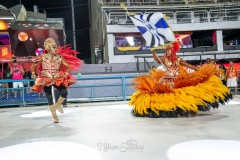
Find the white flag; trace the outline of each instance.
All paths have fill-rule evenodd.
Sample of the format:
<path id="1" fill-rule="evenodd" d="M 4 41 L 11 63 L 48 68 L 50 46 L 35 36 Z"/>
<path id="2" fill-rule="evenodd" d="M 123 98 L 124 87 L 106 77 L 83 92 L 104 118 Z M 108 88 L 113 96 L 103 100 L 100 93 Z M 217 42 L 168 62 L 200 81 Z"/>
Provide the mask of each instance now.
<path id="1" fill-rule="evenodd" d="M 163 14 L 159 12 L 154 12 L 156 13 L 144 14 L 134 16 L 130 16 L 130 17 L 135 25 L 143 36 L 147 43 L 147 45 L 153 48 L 175 41 L 175 37 L 174 34 L 169 26 L 163 17 Z"/>

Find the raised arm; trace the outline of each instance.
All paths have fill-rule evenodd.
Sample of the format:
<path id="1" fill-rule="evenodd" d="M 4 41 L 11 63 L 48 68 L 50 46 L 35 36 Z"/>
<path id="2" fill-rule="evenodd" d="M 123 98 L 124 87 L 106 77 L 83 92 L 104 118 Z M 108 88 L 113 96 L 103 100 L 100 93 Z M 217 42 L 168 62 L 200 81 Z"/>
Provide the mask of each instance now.
<path id="1" fill-rule="evenodd" d="M 161 62 L 155 51 L 153 49 L 152 53 L 154 60 L 158 62 L 158 63 L 162 63 Z"/>
<path id="2" fill-rule="evenodd" d="M 180 65 L 184 66 L 188 68 L 193 69 L 198 71 L 199 69 L 199 68 L 192 65 L 188 63 L 182 59 L 180 61 Z"/>

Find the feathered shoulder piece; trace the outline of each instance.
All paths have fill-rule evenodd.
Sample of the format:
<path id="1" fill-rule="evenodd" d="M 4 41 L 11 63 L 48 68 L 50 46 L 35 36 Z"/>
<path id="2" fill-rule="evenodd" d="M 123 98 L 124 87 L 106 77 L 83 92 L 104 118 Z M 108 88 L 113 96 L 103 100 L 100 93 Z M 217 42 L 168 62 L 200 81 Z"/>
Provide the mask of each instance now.
<path id="1" fill-rule="evenodd" d="M 167 48 L 167 49 L 171 49 L 169 48 L 174 49 L 175 52 L 178 52 L 180 50 L 180 46 L 179 42 L 174 42 L 170 44 Z"/>
<path id="2" fill-rule="evenodd" d="M 173 46 L 175 51 L 178 52 L 180 50 L 180 46 L 179 42 L 173 42 Z"/>
<path id="3" fill-rule="evenodd" d="M 64 60 L 68 62 L 72 69 L 72 71 L 78 71 L 82 63 L 82 61 L 80 59 L 73 55 L 78 54 L 80 53 L 76 51 L 71 49 L 72 48 L 68 45 L 66 45 L 61 47 L 57 50 L 57 54 L 58 54 L 62 56 Z"/>

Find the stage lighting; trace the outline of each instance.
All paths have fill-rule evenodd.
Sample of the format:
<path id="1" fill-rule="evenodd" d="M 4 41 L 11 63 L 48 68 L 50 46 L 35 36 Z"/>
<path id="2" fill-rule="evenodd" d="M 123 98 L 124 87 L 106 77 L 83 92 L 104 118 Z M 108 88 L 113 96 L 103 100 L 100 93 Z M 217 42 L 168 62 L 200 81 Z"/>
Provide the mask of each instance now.
<path id="1" fill-rule="evenodd" d="M 28 40 L 29 37 L 27 33 L 23 32 L 19 32 L 21 33 L 18 33 L 18 37 L 19 41 L 24 42 L 27 40 Z"/>
<path id="2" fill-rule="evenodd" d="M 13 56 L 12 59 L 16 59 L 16 56 Z"/>

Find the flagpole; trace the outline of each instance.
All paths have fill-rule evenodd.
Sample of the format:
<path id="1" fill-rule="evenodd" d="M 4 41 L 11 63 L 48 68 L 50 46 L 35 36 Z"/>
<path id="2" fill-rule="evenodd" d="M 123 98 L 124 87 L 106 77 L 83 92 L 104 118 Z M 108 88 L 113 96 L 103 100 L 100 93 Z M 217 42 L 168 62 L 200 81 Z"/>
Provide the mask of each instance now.
<path id="1" fill-rule="evenodd" d="M 71 4 L 72 16 L 72 21 L 73 35 L 73 47 L 75 51 L 76 49 L 76 40 L 75 27 L 75 19 L 74 8 L 74 4 L 73 0 L 71 0 Z M 75 55 L 76 57 L 76 54 Z"/>

